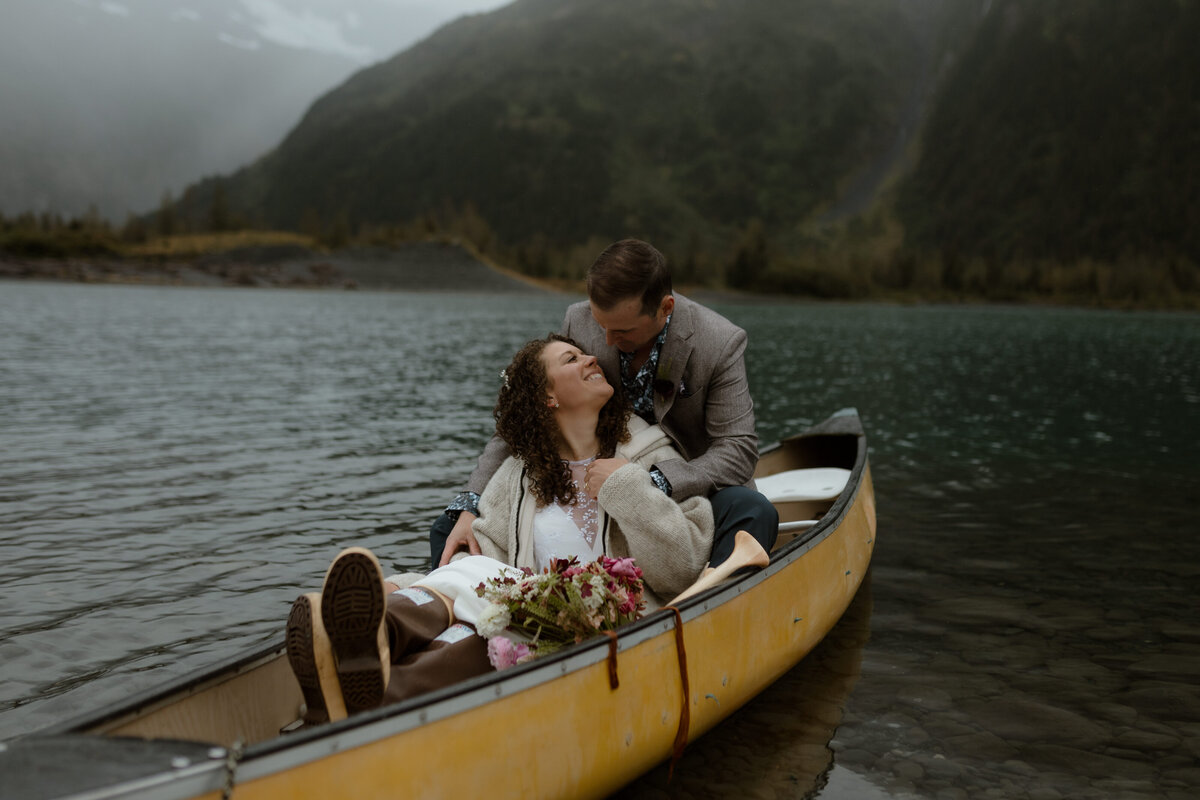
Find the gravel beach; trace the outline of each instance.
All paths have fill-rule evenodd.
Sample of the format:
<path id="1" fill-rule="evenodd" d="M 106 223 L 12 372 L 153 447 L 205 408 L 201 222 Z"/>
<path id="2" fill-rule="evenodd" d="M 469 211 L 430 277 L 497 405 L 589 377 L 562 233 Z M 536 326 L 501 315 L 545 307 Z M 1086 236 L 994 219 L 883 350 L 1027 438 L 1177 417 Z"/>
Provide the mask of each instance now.
<path id="1" fill-rule="evenodd" d="M 105 258 L 85 259 L 17 259 L 0 255 L 0 279 L 195 286 L 225 286 L 295 288 L 330 288 L 441 292 L 458 290 L 491 293 L 540 293 L 552 291 L 526 279 L 485 264 L 459 245 L 437 242 L 415 242 L 392 248 L 357 248 L 325 253 L 296 245 L 279 245 L 246 247 L 185 259 L 162 261 Z"/>

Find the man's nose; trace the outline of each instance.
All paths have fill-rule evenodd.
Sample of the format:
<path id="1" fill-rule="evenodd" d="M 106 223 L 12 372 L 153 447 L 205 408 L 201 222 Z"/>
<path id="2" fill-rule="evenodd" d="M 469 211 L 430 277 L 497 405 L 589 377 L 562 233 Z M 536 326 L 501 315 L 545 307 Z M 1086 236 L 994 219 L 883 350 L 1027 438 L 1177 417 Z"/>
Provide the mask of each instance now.
<path id="1" fill-rule="evenodd" d="M 612 346 L 616 344 L 616 339 L 613 333 L 609 330 L 605 328 L 606 343 L 608 346 Z"/>

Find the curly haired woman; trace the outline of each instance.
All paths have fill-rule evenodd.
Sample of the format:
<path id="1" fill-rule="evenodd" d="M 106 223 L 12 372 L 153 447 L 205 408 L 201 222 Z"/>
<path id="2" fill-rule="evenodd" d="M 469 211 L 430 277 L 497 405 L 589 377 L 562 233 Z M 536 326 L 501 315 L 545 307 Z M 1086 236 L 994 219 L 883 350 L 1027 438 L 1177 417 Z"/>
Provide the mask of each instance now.
<path id="1" fill-rule="evenodd" d="M 711 553 L 714 525 L 710 501 L 697 496 L 676 504 L 653 483 L 649 470 L 657 461 L 680 457 L 664 433 L 635 416 L 605 378 L 596 361 L 565 336 L 554 335 L 525 344 L 506 369 L 494 413 L 497 431 L 513 452 L 489 482 L 479 501 L 480 516 L 472 526 L 482 554 L 462 557 L 426 575 L 384 577 L 372 553 L 355 547 L 341 553 L 328 570 L 322 593 L 298 597 L 288 621 L 288 655 L 308 705 L 307 721 L 316 722 L 399 701 L 491 670 L 485 641 L 472 627 L 486 603 L 473 591 L 481 582 L 515 566 L 541 571 L 554 558 L 577 557 L 581 563 L 607 556 L 634 558 L 642 571 L 650 602 L 679 593 L 694 582 Z"/>

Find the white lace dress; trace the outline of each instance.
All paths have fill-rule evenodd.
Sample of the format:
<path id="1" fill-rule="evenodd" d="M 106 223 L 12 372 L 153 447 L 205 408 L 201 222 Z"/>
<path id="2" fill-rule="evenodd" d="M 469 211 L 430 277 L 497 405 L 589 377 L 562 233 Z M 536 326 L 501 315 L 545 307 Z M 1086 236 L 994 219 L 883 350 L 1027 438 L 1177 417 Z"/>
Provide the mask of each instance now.
<path id="1" fill-rule="evenodd" d="M 577 557 L 581 565 L 598 559 L 603 553 L 603 541 L 600 535 L 600 510 L 598 502 L 582 490 L 584 474 L 588 465 L 593 462 L 593 458 L 568 462 L 576 489 L 576 504 L 565 506 L 555 503 L 537 510 L 532 523 L 535 562 L 539 570 L 549 567 L 550 559 Z M 447 596 L 453 604 L 456 621 L 475 623 L 488 604 L 474 590 L 480 583 L 506 572 L 519 578 L 519 571 L 503 562 L 481 555 L 458 559 L 414 580 L 406 580 L 404 575 L 390 576 L 387 580 L 401 587 L 400 592 L 406 595 L 412 587 L 432 588 Z"/>
<path id="2" fill-rule="evenodd" d="M 598 501 L 583 491 L 583 479 L 587 466 L 595 460 L 594 456 L 587 459 L 567 462 L 576 491 L 576 503 L 570 507 L 555 503 L 538 509 L 532 522 L 534 560 L 539 570 L 548 567 L 551 559 L 577 557 L 581 565 L 598 559 L 603 553 L 603 540 L 599 534 L 600 512 Z"/>

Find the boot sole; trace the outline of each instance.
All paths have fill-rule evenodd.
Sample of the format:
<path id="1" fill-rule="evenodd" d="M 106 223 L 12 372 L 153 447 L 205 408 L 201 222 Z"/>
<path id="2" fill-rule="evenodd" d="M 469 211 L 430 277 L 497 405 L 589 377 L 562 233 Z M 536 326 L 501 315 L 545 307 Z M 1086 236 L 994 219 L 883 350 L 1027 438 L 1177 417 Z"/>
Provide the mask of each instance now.
<path id="1" fill-rule="evenodd" d="M 333 653 L 338 681 L 347 713 L 353 713 L 379 707 L 383 701 L 390 664 L 384 619 L 385 599 L 382 570 L 372 553 L 362 548 L 348 548 L 337 557 L 327 572 L 321 600 L 321 618 Z"/>
<path id="2" fill-rule="evenodd" d="M 346 718 L 346 712 L 337 679 L 335 666 L 328 639 L 325 635 L 320 612 L 320 595 L 314 593 L 301 596 L 293 604 L 286 627 L 286 645 L 288 659 L 301 690 L 306 708 L 303 720 L 307 724 L 316 724 Z"/>

